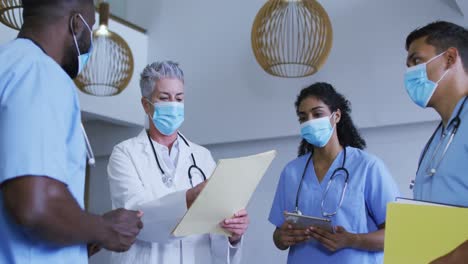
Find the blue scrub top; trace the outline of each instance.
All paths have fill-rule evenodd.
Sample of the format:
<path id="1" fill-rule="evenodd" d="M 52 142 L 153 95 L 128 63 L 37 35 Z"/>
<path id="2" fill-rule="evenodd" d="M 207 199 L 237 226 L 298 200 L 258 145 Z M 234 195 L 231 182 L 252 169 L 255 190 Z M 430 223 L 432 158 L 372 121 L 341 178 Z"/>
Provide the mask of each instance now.
<path id="1" fill-rule="evenodd" d="M 443 130 L 448 135 L 444 138 L 439 150 L 435 155 L 435 160 L 439 160 L 444 149 L 450 137 L 453 127 L 450 123 L 456 116 L 462 105 L 464 97 L 458 103 L 453 112 L 449 122 L 449 126 L 444 129 L 443 126 L 437 130 L 422 160 L 420 167 L 417 173 L 413 192 L 415 199 L 464 206 L 468 206 L 468 100 L 460 114 L 461 122 L 457 132 L 445 155 L 442 159 L 434 175 L 430 177 L 427 172 L 429 167 L 433 167 L 438 162 L 433 162 L 433 166 L 429 164 L 434 152 L 442 138 Z"/>
<path id="2" fill-rule="evenodd" d="M 342 226 L 350 233 L 368 233 L 378 230 L 377 226 L 385 222 L 387 203 L 395 200 L 399 193 L 397 186 L 383 162 L 377 158 L 359 149 L 347 147 L 345 168 L 349 171 L 348 185 L 342 205 L 331 219 L 334 225 Z M 343 249 L 334 253 L 327 249 L 315 240 L 292 246 L 289 250 L 288 263 L 300 264 L 319 263 L 354 264 L 383 263 L 383 252 L 370 252 L 352 249 Z M 306 163 L 311 154 L 306 154 L 288 163 L 282 172 L 268 220 L 278 228 L 284 223 L 283 211 L 291 212 L 295 210 L 296 195 Z M 342 150 L 332 164 L 322 181 L 318 181 L 312 160 L 310 163 L 304 178 L 302 189 L 299 195 L 299 210 L 305 215 L 322 217 L 321 203 L 323 194 L 334 170 L 342 166 L 343 152 Z M 338 191 L 334 191 L 335 197 L 339 197 L 341 193 L 341 187 Z"/>
<path id="3" fill-rule="evenodd" d="M 50 177 L 67 185 L 70 191 L 79 204 L 83 208 L 86 151 L 84 140 L 80 125 L 81 118 L 77 92 L 74 83 L 58 64 L 31 41 L 26 39 L 17 39 L 0 47 L 0 184 L 17 177 L 26 175 Z M 43 264 L 62 263 L 87 263 L 87 256 L 86 245 L 80 245 L 65 247 L 59 247 L 39 239 L 17 224 L 6 210 L 3 200 L 3 195 L 0 188 L 0 263 Z"/>

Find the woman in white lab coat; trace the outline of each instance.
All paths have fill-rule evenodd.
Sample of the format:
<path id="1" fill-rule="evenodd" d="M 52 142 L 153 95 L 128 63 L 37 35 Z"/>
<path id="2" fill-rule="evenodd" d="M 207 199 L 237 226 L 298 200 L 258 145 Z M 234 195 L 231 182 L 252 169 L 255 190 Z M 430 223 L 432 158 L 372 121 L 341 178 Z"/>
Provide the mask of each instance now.
<path id="1" fill-rule="evenodd" d="M 229 237 L 218 235 L 198 235 L 183 237 L 174 237 L 171 233 L 206 183 L 205 179 L 210 176 L 215 167 L 215 163 L 209 151 L 185 138 L 178 130 L 184 119 L 184 82 L 183 73 L 176 63 L 169 61 L 152 63 L 146 67 L 141 75 L 142 105 L 150 121 L 149 131 L 143 130 L 138 136 L 125 141 L 114 147 L 108 166 L 108 172 L 113 208 L 126 208 L 139 210 L 145 207 L 143 219 L 144 227 L 133 246 L 128 252 L 111 254 L 112 263 L 136 263 L 205 264 L 240 263 L 242 236 L 247 228 L 249 221 L 246 211 L 242 210 L 229 219 L 224 220 L 220 225 L 233 235 Z"/>

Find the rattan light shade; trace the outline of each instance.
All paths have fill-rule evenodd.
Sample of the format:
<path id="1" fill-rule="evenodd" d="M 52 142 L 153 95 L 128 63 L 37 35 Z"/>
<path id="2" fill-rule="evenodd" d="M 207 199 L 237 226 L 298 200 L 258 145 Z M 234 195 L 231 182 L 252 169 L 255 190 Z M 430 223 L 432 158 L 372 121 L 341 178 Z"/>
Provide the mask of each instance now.
<path id="1" fill-rule="evenodd" d="M 108 29 L 109 8 L 108 3 L 100 3 L 100 25 L 98 29 L 93 32 L 93 50 L 88 63 L 82 73 L 75 78 L 75 82 L 79 89 L 85 93 L 97 96 L 108 96 L 117 95 L 125 89 L 130 81 L 134 70 L 134 64 L 133 55 L 130 48 L 123 38 Z"/>
<path id="2" fill-rule="evenodd" d="M 20 30 L 21 27 L 23 23 L 23 18 L 22 13 L 23 11 L 22 4 L 21 0 L 0 0 L 0 22 L 9 27 L 16 30 Z"/>
<path id="3" fill-rule="evenodd" d="M 256 58 L 261 67 L 267 72 L 275 76 L 286 77 L 302 77 L 311 75 L 317 72 L 324 64 L 328 56 L 332 46 L 332 26 L 329 18 L 323 7 L 315 0 L 269 0 L 259 11 L 254 21 L 251 34 L 251 38 L 253 51 Z"/>

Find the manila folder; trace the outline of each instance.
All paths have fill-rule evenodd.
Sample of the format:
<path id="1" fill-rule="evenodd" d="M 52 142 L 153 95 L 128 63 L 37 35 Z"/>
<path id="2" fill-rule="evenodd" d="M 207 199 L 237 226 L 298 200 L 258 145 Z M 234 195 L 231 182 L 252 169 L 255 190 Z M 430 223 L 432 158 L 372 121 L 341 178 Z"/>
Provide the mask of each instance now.
<path id="1" fill-rule="evenodd" d="M 178 236 L 184 236 L 208 233 L 230 235 L 228 232 L 221 228 L 219 224 L 226 218 L 231 218 L 236 212 L 247 207 L 249 201 L 258 184 L 276 155 L 276 151 L 270 151 L 250 156 L 227 159 L 220 159 L 212 175 L 203 190 L 199 195 L 176 227 L 173 231 L 173 235 Z"/>

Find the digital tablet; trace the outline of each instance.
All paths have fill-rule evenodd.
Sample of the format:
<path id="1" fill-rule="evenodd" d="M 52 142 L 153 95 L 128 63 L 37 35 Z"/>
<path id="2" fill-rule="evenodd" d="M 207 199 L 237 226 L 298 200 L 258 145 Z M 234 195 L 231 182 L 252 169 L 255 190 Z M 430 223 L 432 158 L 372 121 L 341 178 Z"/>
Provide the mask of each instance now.
<path id="1" fill-rule="evenodd" d="M 316 217 L 301 215 L 294 213 L 286 212 L 284 213 L 285 219 L 286 221 L 291 223 L 292 224 L 301 228 L 307 228 L 311 226 L 316 227 L 318 227 L 329 232 L 334 233 L 334 229 L 332 223 L 330 219 Z"/>

